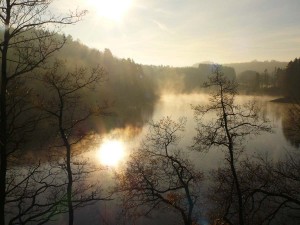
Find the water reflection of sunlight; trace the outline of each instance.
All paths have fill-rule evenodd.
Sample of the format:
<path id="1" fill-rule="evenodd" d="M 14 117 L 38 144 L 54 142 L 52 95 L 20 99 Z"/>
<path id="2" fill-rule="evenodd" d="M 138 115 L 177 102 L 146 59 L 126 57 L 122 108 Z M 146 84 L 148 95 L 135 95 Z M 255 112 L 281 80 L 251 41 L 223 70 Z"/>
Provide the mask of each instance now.
<path id="1" fill-rule="evenodd" d="M 97 152 L 97 157 L 101 163 L 102 164 L 108 166 L 117 166 L 122 159 L 124 158 L 125 154 L 125 147 L 123 142 L 119 140 L 105 140 L 101 145 L 98 151 Z"/>

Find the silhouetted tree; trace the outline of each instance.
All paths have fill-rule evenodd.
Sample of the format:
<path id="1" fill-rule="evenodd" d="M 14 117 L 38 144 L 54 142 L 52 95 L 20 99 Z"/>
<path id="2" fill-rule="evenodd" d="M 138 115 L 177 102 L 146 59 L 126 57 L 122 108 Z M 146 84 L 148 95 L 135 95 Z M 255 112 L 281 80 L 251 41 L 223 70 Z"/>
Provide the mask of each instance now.
<path id="1" fill-rule="evenodd" d="M 59 169 L 38 163 L 33 165 L 26 165 L 16 166 L 8 170 L 7 180 L 6 203 L 6 219 L 9 225 L 42 224 L 46 224 L 53 219 L 56 215 L 67 212 L 66 208 L 61 205 L 65 195 L 64 190 L 65 183 L 61 182 L 61 174 Z"/>
<path id="2" fill-rule="evenodd" d="M 283 91 L 286 85 L 285 76 L 285 70 L 280 68 L 276 68 L 275 75 L 274 74 L 276 83 L 275 86 L 280 89 L 281 89 L 282 94 L 283 92 Z"/>
<path id="3" fill-rule="evenodd" d="M 249 102 L 243 105 L 235 104 L 235 97 L 237 93 L 237 83 L 233 80 L 228 80 L 222 72 L 220 66 L 216 66 L 214 71 L 208 82 L 204 86 L 212 89 L 209 105 L 197 105 L 192 107 L 195 113 L 197 124 L 197 134 L 195 138 L 195 149 L 201 151 L 209 150 L 213 146 L 219 147 L 225 151 L 225 161 L 227 162 L 230 169 L 232 182 L 232 200 L 237 200 L 237 205 L 238 219 L 234 218 L 228 218 L 228 211 L 233 209 L 232 206 L 227 207 L 223 216 L 227 221 L 231 221 L 231 223 L 243 225 L 245 224 L 244 211 L 243 202 L 244 204 L 244 197 L 240 185 L 240 181 L 236 166 L 238 159 L 243 149 L 243 143 L 247 135 L 255 135 L 262 131 L 269 131 L 270 129 L 265 119 L 259 117 L 258 110 L 254 102 Z M 208 122 L 203 121 L 203 117 L 209 113 L 214 114 Z"/>
<path id="4" fill-rule="evenodd" d="M 148 134 L 137 151 L 131 154 L 125 170 L 117 174 L 118 185 L 116 190 L 122 194 L 123 205 L 125 214 L 135 216 L 147 215 L 156 209 L 167 209 L 177 213 L 181 216 L 183 224 L 188 225 L 194 224 L 197 220 L 197 216 L 196 205 L 199 204 L 200 183 L 203 179 L 203 174 L 195 169 L 191 163 L 184 155 L 183 150 L 177 149 L 177 145 L 180 138 L 179 133 L 184 130 L 185 120 L 181 119 L 176 122 L 167 117 L 157 122 L 150 123 Z"/>
<path id="5" fill-rule="evenodd" d="M 82 102 L 82 90 L 92 88 L 105 80 L 105 73 L 103 69 L 99 67 L 93 69 L 77 68 L 71 72 L 66 71 L 62 62 L 57 61 L 51 70 L 47 70 L 43 76 L 42 81 L 47 94 L 37 105 L 40 109 L 47 113 L 52 124 L 55 128 L 55 134 L 58 133 L 59 137 L 55 146 L 59 150 L 64 150 L 64 159 L 62 164 L 67 176 L 67 203 L 69 219 L 69 225 L 72 225 L 74 221 L 74 208 L 87 204 L 97 200 L 103 200 L 106 198 L 100 198 L 98 193 L 93 190 L 91 184 L 84 188 L 82 182 L 74 191 L 74 182 L 84 180 L 84 176 L 86 176 L 94 170 L 85 170 L 86 162 L 74 160 L 76 154 L 74 151 L 75 146 L 81 143 L 87 134 L 81 133 L 78 135 L 78 128 L 89 119 L 92 115 L 109 115 L 107 111 L 108 107 L 106 103 L 101 106 L 94 105 L 94 107 L 86 105 Z"/>
<path id="6" fill-rule="evenodd" d="M 268 88 L 270 84 L 270 77 L 269 73 L 267 69 L 265 69 L 263 75 L 263 86 L 264 88 Z"/>
<path id="7" fill-rule="evenodd" d="M 286 90 L 289 97 L 298 98 L 300 95 L 299 87 L 300 79 L 300 57 L 298 60 L 297 57 L 294 61 L 290 61 L 286 69 L 286 80 L 287 88 Z"/>
<path id="8" fill-rule="evenodd" d="M 258 72 L 250 70 L 246 70 L 248 71 L 244 71 L 240 74 L 239 75 L 237 81 L 238 79 L 239 86 L 242 92 L 243 91 L 248 91 L 252 92 L 259 91 L 261 83 L 260 75 Z"/>
<path id="9" fill-rule="evenodd" d="M 249 220 L 253 220 L 253 224 L 281 224 L 285 223 L 290 224 L 299 224 L 300 220 L 299 216 L 300 208 L 300 155 L 298 149 L 287 151 L 284 156 L 278 159 L 276 158 L 272 159 L 267 155 L 259 155 L 252 159 L 242 160 L 240 164 L 241 177 L 245 192 L 245 206 L 248 210 L 248 216 Z M 283 124 L 284 133 L 288 135 L 287 139 L 291 141 L 291 143 L 297 147 L 299 146 L 300 127 L 299 110 L 299 102 L 294 102 L 294 104 L 290 105 L 286 111 L 286 115 L 284 115 Z"/>
<path id="10" fill-rule="evenodd" d="M 5 225 L 5 216 L 6 190 L 8 162 L 10 155 L 16 150 L 20 149 L 20 144 L 25 140 L 28 133 L 31 130 L 28 125 L 30 120 L 23 120 L 20 123 L 20 117 L 24 118 L 24 111 L 28 110 L 24 106 L 20 107 L 18 101 L 15 97 L 11 98 L 12 94 L 17 92 L 20 88 L 20 80 L 25 78 L 31 72 L 37 68 L 42 67 L 50 56 L 64 45 L 66 39 L 58 40 L 55 37 L 57 30 L 50 30 L 50 28 L 58 27 L 63 24 L 69 24 L 74 23 L 80 19 L 84 12 L 76 13 L 61 17 L 55 16 L 48 10 L 52 0 L 5 0 L 0 2 L 0 20 L 1 26 L 4 30 L 0 45 L 1 57 L 1 72 L 0 115 L 0 158 L 1 162 L 0 167 L 0 224 Z M 20 110 L 17 113 L 15 109 Z M 12 98 L 14 102 L 10 102 Z"/>
<path id="11" fill-rule="evenodd" d="M 252 160 L 248 159 L 242 161 L 240 166 L 242 185 L 245 191 L 245 207 L 247 211 L 248 224 L 281 224 L 285 223 L 298 225 L 300 221 L 299 215 L 300 209 L 300 157 L 299 152 L 288 152 L 283 159 L 273 160 L 266 156 L 262 156 L 256 157 Z"/>

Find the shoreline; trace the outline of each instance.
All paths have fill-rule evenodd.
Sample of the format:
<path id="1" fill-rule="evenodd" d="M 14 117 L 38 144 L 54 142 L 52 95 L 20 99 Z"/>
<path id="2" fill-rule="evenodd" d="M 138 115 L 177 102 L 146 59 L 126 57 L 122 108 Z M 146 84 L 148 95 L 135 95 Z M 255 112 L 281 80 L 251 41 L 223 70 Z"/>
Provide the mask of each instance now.
<path id="1" fill-rule="evenodd" d="M 280 97 L 282 98 L 277 98 L 270 101 L 270 102 L 281 103 L 295 103 L 300 102 L 300 99 L 296 98 L 286 97 Z"/>

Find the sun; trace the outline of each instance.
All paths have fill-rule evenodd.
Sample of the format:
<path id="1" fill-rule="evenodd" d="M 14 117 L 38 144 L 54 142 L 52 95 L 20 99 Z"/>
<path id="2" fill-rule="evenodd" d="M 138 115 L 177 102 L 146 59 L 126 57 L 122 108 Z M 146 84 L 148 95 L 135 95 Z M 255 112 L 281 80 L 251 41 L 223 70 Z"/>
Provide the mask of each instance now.
<path id="1" fill-rule="evenodd" d="M 93 7 L 93 11 L 94 9 L 98 15 L 107 19 L 115 21 L 120 21 L 124 15 L 130 8 L 133 0 L 88 0 L 91 7 Z"/>
<path id="2" fill-rule="evenodd" d="M 117 166 L 119 162 L 123 159 L 125 154 L 124 149 L 124 144 L 122 141 L 114 140 L 107 140 L 103 142 L 103 143 L 100 147 L 97 153 L 98 157 L 98 158 L 103 165 L 110 166 Z"/>

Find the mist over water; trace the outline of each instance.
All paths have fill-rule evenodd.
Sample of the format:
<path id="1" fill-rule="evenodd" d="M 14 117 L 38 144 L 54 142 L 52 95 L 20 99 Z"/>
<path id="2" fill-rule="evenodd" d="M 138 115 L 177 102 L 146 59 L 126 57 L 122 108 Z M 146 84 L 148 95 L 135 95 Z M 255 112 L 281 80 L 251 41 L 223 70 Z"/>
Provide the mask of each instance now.
<path id="1" fill-rule="evenodd" d="M 101 187 L 104 195 L 107 195 L 113 189 L 115 182 L 114 172 L 126 167 L 126 161 L 129 155 L 137 148 L 147 132 L 147 122 L 152 121 L 157 121 L 165 117 L 169 117 L 175 121 L 182 117 L 187 119 L 185 130 L 182 134 L 179 147 L 188 156 L 198 169 L 207 172 L 220 166 L 224 165 L 224 151 L 214 148 L 207 152 L 202 152 L 192 151 L 193 139 L 196 134 L 195 128 L 196 124 L 193 111 L 191 107 L 193 105 L 209 103 L 209 95 L 204 93 L 184 94 L 168 94 L 162 94 L 158 100 L 150 106 L 143 108 L 142 116 L 131 116 L 129 121 L 124 123 L 127 125 L 117 128 L 113 128 L 104 133 L 94 134 L 87 139 L 83 144 L 76 149 L 78 156 L 73 160 L 86 160 L 92 168 L 102 168 L 89 176 L 92 176 L 86 180 Z M 259 135 L 250 137 L 243 141 L 245 149 L 244 150 L 245 156 L 256 156 L 262 154 L 266 154 L 274 160 L 281 158 L 287 151 L 296 151 L 299 142 L 293 139 L 289 132 L 292 125 L 289 121 L 289 113 L 288 109 L 290 105 L 271 102 L 275 97 L 267 96 L 258 96 L 238 95 L 236 98 L 236 103 L 241 104 L 254 99 L 264 115 L 268 118 L 273 128 L 272 133 L 263 133 Z M 122 211 L 118 199 L 114 196 L 114 200 L 106 202 L 100 202 L 94 205 L 79 209 L 75 215 L 75 224 L 89 223 L 94 225 L 107 224 L 116 224 Z M 108 140 L 120 142 L 124 147 L 124 153 L 115 165 L 104 165 L 101 156 L 101 146 Z M 167 215 L 155 212 L 152 218 L 144 218 L 138 219 L 136 224 L 153 224 L 154 217 L 157 224 L 171 225 L 177 219 L 177 215 Z M 61 215 L 53 224 L 60 224 L 66 222 L 66 215 Z M 33 151 L 29 153 L 30 158 L 35 159 L 36 155 Z M 208 114 L 206 119 L 211 119 L 212 115 Z"/>
<path id="2" fill-rule="evenodd" d="M 188 155 L 197 168 L 207 172 L 220 166 L 224 165 L 224 152 L 220 149 L 213 149 L 208 152 L 200 152 L 192 151 L 190 147 L 193 143 L 193 138 L 196 134 L 195 127 L 194 113 L 190 106 L 197 104 L 207 104 L 209 99 L 208 94 L 163 94 L 154 107 L 153 116 L 148 118 L 148 121 L 152 120 L 155 121 L 168 116 L 175 120 L 181 117 L 187 118 L 186 128 L 182 135 L 179 147 Z M 255 99 L 261 110 L 269 120 L 273 128 L 272 133 L 263 133 L 259 135 L 250 137 L 244 140 L 245 148 L 244 150 L 245 156 L 267 155 L 276 161 L 288 151 L 297 151 L 297 147 L 291 139 L 285 133 L 285 121 L 288 116 L 287 112 L 288 104 L 280 104 L 269 102 L 275 97 L 265 96 L 260 97 L 250 96 L 239 95 L 236 100 L 240 105 L 250 100 Z M 118 200 L 114 200 L 109 202 L 102 202 L 78 211 L 77 215 L 76 224 L 79 224 L 84 221 L 88 221 L 92 224 L 98 225 L 103 224 L 115 224 L 122 209 L 118 205 Z M 147 130 L 147 122 L 143 127 L 137 131 L 131 128 L 123 129 L 118 129 L 109 133 L 104 134 L 103 138 L 110 137 L 122 141 L 125 147 L 125 155 L 127 156 L 136 149 L 143 138 Z M 101 183 L 106 191 L 112 188 L 114 184 L 114 171 L 123 168 L 126 164 L 127 157 L 124 157 L 116 167 L 106 167 L 106 170 L 100 171 L 96 178 L 101 177 Z M 156 224 L 172 224 L 176 219 L 176 215 L 168 216 L 156 212 L 151 219 L 155 218 Z M 145 218 L 140 218 L 136 224 L 153 224 L 153 220 Z M 96 151 L 91 151 L 90 154 L 96 154 Z M 100 163 L 94 159 L 93 163 Z M 207 120 L 212 116 L 209 114 Z"/>
<path id="3" fill-rule="evenodd" d="M 126 167 L 126 161 L 131 153 L 137 148 L 143 139 L 147 131 L 147 122 L 152 121 L 157 121 L 165 117 L 169 117 L 175 121 L 183 117 L 187 119 L 185 130 L 182 134 L 179 147 L 191 160 L 197 168 L 207 173 L 212 169 L 216 169 L 220 166 L 224 165 L 224 151 L 221 149 L 213 148 L 207 152 L 199 152 L 191 150 L 196 132 L 195 130 L 196 124 L 193 110 L 190 106 L 200 104 L 209 104 L 209 94 L 195 94 L 164 94 L 157 100 L 153 106 L 144 108 L 143 119 L 139 116 L 132 124 L 128 123 L 123 127 L 111 129 L 104 133 L 94 134 L 84 141 L 80 146 L 75 149 L 77 156 L 74 161 L 86 160 L 91 168 L 99 168 L 97 172 L 90 174 L 86 184 L 94 184 L 100 188 L 101 187 L 103 195 L 108 195 L 114 187 L 115 181 L 115 172 Z M 245 157 L 248 156 L 267 155 L 276 161 L 278 159 L 284 156 L 287 151 L 297 151 L 299 143 L 289 132 L 293 124 L 290 123 L 288 110 L 291 105 L 271 102 L 275 97 L 265 96 L 258 96 L 238 95 L 236 98 L 236 103 L 241 104 L 254 99 L 264 115 L 268 118 L 273 128 L 272 133 L 263 133 L 259 135 L 250 137 L 243 141 Z M 79 224 L 88 223 L 93 225 L 108 224 L 117 224 L 121 219 L 120 215 L 122 211 L 118 197 L 114 195 L 113 200 L 105 202 L 99 202 L 93 205 L 78 209 L 75 215 L 75 224 Z M 122 145 L 124 152 L 116 164 L 106 165 L 101 158 L 101 146 L 109 141 L 116 142 Z M 136 221 L 136 224 L 141 225 L 153 224 L 154 217 L 156 224 L 172 225 L 176 220 L 180 220 L 177 215 L 154 212 L 151 218 L 141 218 Z M 58 216 L 52 224 L 63 224 L 67 219 L 67 215 L 63 214 Z M 30 151 L 29 158 L 36 159 L 37 155 Z M 208 114 L 205 119 L 211 119 L 212 115 Z M 60 158 L 59 153 L 56 157 Z M 150 109 L 149 113 L 146 109 Z"/>
<path id="4" fill-rule="evenodd" d="M 43 1 L 32 0 L 28 1 L 0 1 L 2 28 L 0 32 L 1 51 L 0 102 L 0 225 L 70 224 L 115 225 L 165 225 L 186 224 L 191 225 L 236 224 L 244 225 L 255 224 L 298 224 L 300 205 L 300 157 L 300 57 L 298 60 L 297 24 L 299 7 L 294 0 L 272 5 L 255 1 L 240 4 L 198 1 L 187 3 L 183 1 L 87 0 Z M 278 60 L 265 61 L 271 57 Z"/>

